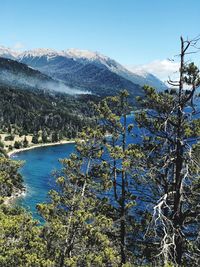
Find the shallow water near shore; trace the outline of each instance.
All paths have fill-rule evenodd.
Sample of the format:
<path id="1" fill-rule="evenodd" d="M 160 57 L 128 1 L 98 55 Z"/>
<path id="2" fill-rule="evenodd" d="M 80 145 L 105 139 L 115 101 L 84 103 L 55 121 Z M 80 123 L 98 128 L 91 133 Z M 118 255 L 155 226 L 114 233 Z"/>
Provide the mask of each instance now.
<path id="1" fill-rule="evenodd" d="M 55 179 L 51 173 L 55 170 L 61 170 L 61 165 L 58 159 L 68 158 L 75 149 L 75 144 L 62 144 L 62 145 L 42 147 L 17 153 L 11 156 L 12 159 L 17 160 L 21 160 L 25 161 L 25 165 L 21 168 L 20 172 L 22 175 L 24 180 L 24 184 L 26 188 L 26 194 L 16 199 L 15 203 L 25 208 L 32 213 L 34 218 L 41 220 L 40 216 L 37 214 L 36 205 L 40 203 L 44 202 L 48 200 L 48 191 L 55 187 Z"/>

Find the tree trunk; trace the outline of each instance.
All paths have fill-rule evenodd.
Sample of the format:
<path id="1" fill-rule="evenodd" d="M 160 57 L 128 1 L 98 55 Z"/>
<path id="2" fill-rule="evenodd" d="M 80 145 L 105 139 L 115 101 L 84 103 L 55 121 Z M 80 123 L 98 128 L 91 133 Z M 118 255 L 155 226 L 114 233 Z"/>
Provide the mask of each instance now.
<path id="1" fill-rule="evenodd" d="M 185 51 L 183 38 L 181 36 L 181 52 L 180 57 L 181 55 L 180 74 L 179 88 L 178 103 L 178 123 L 177 127 L 176 146 L 176 152 L 175 173 L 175 185 L 174 192 L 175 190 L 174 199 L 174 209 L 173 222 L 175 230 L 175 260 L 178 265 L 182 264 L 181 263 L 183 250 L 183 240 L 180 231 L 181 226 L 182 228 L 182 223 L 181 196 L 182 192 L 181 191 L 183 176 L 181 172 L 183 167 L 183 155 L 182 134 L 181 132 L 183 128 L 183 116 L 182 95 L 183 85 L 184 79 L 183 75 L 184 65 L 184 57 Z"/>
<path id="2" fill-rule="evenodd" d="M 122 188 L 121 205 L 121 222 L 120 229 L 121 245 L 121 265 L 126 263 L 125 245 L 125 237 L 126 233 L 125 222 L 125 173 L 126 172 L 122 171 Z"/>
<path id="3" fill-rule="evenodd" d="M 121 265 L 126 263 L 125 241 L 126 233 L 126 220 L 125 215 L 126 217 L 125 210 L 125 201 L 126 197 L 125 186 L 126 173 L 122 166 L 122 178 L 121 201 L 121 223 L 120 227 L 121 243 Z M 123 153 L 125 153 L 126 147 L 126 124 L 127 126 L 126 119 L 126 114 L 122 117 L 124 117 L 124 126 L 122 138 L 123 138 L 122 141 Z"/>

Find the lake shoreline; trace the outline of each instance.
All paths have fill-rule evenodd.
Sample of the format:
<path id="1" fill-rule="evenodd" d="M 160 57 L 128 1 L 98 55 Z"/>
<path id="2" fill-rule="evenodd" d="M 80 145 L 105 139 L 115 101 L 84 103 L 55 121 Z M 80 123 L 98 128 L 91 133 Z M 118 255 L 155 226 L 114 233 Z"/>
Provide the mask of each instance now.
<path id="1" fill-rule="evenodd" d="M 43 147 L 55 146 L 59 145 L 70 144 L 74 144 L 75 142 L 75 140 L 61 140 L 63 141 L 52 143 L 48 143 L 32 145 L 26 148 L 15 149 L 11 151 L 7 152 L 7 154 L 9 158 L 14 155 L 21 152 L 26 151 Z M 26 188 L 24 187 L 23 189 L 15 191 L 11 196 L 5 197 L 5 199 L 3 201 L 4 205 L 9 206 L 13 204 L 13 203 L 16 199 L 26 195 Z"/>
<path id="2" fill-rule="evenodd" d="M 19 189 L 14 191 L 11 196 L 8 196 L 3 199 L 3 204 L 7 206 L 11 206 L 16 199 L 26 195 L 26 188 L 24 187 L 23 189 Z"/>
<path id="3" fill-rule="evenodd" d="M 32 145 L 26 148 L 15 149 L 11 151 L 7 152 L 7 154 L 9 158 L 15 154 L 25 151 L 34 149 L 43 147 L 54 146 L 67 144 L 71 144 L 75 143 L 75 140 L 63 140 L 63 141 L 52 143 L 48 143 L 40 144 Z"/>

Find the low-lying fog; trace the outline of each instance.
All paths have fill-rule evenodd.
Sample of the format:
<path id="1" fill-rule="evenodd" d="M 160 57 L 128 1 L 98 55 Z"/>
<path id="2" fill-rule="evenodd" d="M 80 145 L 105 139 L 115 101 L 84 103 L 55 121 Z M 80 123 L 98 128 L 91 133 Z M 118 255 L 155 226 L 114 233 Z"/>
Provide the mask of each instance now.
<path id="1" fill-rule="evenodd" d="M 50 91 L 56 91 L 65 93 L 70 95 L 85 94 L 91 94 L 91 92 L 87 90 L 83 90 L 68 86 L 63 83 L 64 82 L 51 80 L 49 81 L 45 81 L 41 80 L 38 78 L 34 78 L 30 76 L 26 76 L 21 74 L 16 74 L 5 70 L 0 72 L 0 81 L 1 83 L 9 85 L 13 87 L 14 86 L 22 87 L 22 89 L 25 89 L 25 87 L 28 87 L 32 89 L 38 89 Z"/>

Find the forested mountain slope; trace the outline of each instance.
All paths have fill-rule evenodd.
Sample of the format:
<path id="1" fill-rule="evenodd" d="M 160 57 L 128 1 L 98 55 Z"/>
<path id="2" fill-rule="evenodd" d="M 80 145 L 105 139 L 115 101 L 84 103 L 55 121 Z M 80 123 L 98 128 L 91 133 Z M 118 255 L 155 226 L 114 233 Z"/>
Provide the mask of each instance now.
<path id="1" fill-rule="evenodd" d="M 27 64 L 19 63 L 18 61 L 1 57 L 0 58 L 0 84 L 5 85 L 7 85 L 11 87 L 16 88 L 16 87 L 21 89 L 32 90 L 39 89 L 45 91 L 55 91 L 67 93 L 67 94 L 72 95 L 79 94 L 83 94 L 87 93 L 87 91 L 83 91 L 76 89 L 77 88 L 67 86 L 65 83 L 54 79 L 47 75 L 40 72 L 40 71 L 26 65 Z"/>
<path id="2" fill-rule="evenodd" d="M 89 109 L 87 102 L 90 97 L 82 96 L 76 98 L 65 94 L 44 92 L 40 90 L 30 91 L 17 88 L 14 89 L 8 86 L 4 86 L 0 85 L 0 92 L 1 96 L 0 101 L 0 128 L 6 131 L 11 127 L 17 128 L 19 132 L 33 133 L 45 129 L 51 131 L 61 132 L 63 136 L 74 137 L 76 134 L 84 125 L 89 123 L 91 121 L 87 118 L 89 115 Z"/>

